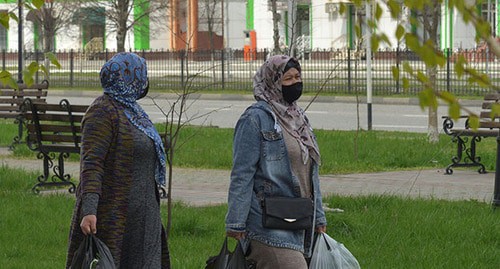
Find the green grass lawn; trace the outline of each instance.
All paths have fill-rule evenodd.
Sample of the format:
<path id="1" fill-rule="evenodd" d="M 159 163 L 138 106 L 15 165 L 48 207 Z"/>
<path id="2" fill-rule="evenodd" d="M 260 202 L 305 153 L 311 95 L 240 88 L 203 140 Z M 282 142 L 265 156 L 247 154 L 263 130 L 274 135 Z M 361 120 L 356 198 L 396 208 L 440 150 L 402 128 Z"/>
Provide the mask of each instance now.
<path id="1" fill-rule="evenodd" d="M 321 174 L 337 174 L 401 170 L 428 168 L 444 168 L 451 162 L 451 158 L 456 155 L 456 144 L 452 142 L 450 136 L 442 135 L 438 144 L 429 144 L 425 133 L 392 132 L 386 131 L 360 131 L 357 135 L 356 131 L 315 130 L 322 157 Z M 181 167 L 216 169 L 231 169 L 232 161 L 233 128 L 199 127 L 186 126 L 181 131 L 180 136 L 174 159 L 174 166 Z M 496 142 L 494 138 L 486 138 L 477 144 L 477 153 L 489 172 L 494 170 L 496 154 Z M 0 146 L 9 146 L 17 132 L 17 126 L 11 123 L 4 122 L 0 127 Z M 25 143 L 15 147 L 14 157 L 36 159 L 36 154 L 27 148 Z M 79 156 L 73 154 L 69 157 L 71 161 L 78 161 Z"/>
<path id="2" fill-rule="evenodd" d="M 454 201 L 411 199 L 406 199 L 389 196 L 374 196 L 346 197 L 333 196 L 324 198 L 329 206 L 343 209 L 344 213 L 327 213 L 328 233 L 334 238 L 345 245 L 356 257 L 363 268 L 497 268 L 500 263 L 500 232 L 498 225 L 500 218 L 500 211 L 494 211 L 489 204 L 472 201 Z M 64 268 L 70 221 L 75 199 L 69 195 L 34 195 L 30 191 L 35 174 L 0 166 L 0 268 Z M 218 252 L 224 238 L 224 218 L 227 206 L 189 207 L 177 203 L 173 209 L 173 221 L 169 243 L 173 268 L 186 269 L 204 268 L 205 260 Z M 166 218 L 166 208 L 162 207 L 163 222 Z M 229 241 L 234 247 L 234 240 Z"/>
<path id="3" fill-rule="evenodd" d="M 415 199 L 408 199 L 389 196 L 367 196 L 351 197 L 332 196 L 323 198 L 329 207 L 341 208 L 345 213 L 327 213 L 328 233 L 338 241 L 344 243 L 357 258 L 363 268 L 498 268 L 500 264 L 500 211 L 492 209 L 490 204 L 474 201 L 454 201 Z M 39 174 L 0 167 L 0 268 L 63 268 L 65 259 L 70 220 L 75 199 L 68 195 L 34 195 L 30 190 Z M 444 168 L 450 161 L 456 147 L 447 136 L 442 136 L 438 144 L 428 144 L 425 134 L 375 131 L 367 132 L 316 130 L 322 154 L 321 174 L 383 171 L 426 168 Z M 218 253 L 224 237 L 224 218 L 227 206 L 191 207 L 176 203 L 173 209 L 173 222 L 169 241 L 173 268 L 203 268 L 207 258 Z M 181 167 L 190 167 L 227 169 L 231 168 L 232 129 L 204 127 L 187 127 L 181 132 L 180 145 L 176 152 L 175 165 Z M 478 152 L 489 171 L 494 170 L 496 143 L 494 139 L 484 139 L 478 146 Z M 17 132 L 17 126 L 7 121 L 0 122 L 0 146 L 9 145 Z M 37 158 L 23 143 L 15 148 L 14 155 L 20 158 Z M 162 207 L 163 220 L 166 221 L 166 208 Z M 78 161 L 78 156 L 73 156 L 71 161 Z M 234 240 L 229 241 L 234 247 Z"/>

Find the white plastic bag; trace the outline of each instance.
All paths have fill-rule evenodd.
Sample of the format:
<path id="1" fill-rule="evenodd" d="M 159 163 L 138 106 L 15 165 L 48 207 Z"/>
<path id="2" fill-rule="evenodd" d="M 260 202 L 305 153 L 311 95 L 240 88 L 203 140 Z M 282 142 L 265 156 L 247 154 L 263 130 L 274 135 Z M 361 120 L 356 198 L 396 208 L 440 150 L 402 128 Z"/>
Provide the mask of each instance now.
<path id="1" fill-rule="evenodd" d="M 359 269 L 360 267 L 359 263 L 349 250 L 341 243 L 338 242 L 325 233 L 319 233 L 316 242 L 314 246 L 313 254 L 310 262 L 309 269 Z"/>

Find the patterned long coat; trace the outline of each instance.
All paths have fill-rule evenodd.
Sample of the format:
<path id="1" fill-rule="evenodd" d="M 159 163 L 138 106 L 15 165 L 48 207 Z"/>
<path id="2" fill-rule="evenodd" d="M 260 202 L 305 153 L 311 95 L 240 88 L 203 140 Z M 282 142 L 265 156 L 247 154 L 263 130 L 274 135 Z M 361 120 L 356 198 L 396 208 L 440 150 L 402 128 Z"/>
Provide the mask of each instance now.
<path id="1" fill-rule="evenodd" d="M 82 140 L 86 141 L 82 145 L 81 152 L 80 183 L 76 192 L 76 202 L 71 225 L 66 268 L 70 266 L 74 253 L 84 237 L 80 227 L 80 223 L 83 216 L 81 215 L 82 195 L 88 192 L 100 194 L 98 209 L 97 235 L 110 249 L 117 265 L 121 259 L 121 247 L 127 221 L 127 201 L 130 193 L 133 170 L 133 139 L 131 128 L 137 128 L 132 125 L 123 112 L 119 103 L 107 95 L 102 95 L 95 100 L 89 108 L 82 122 Z M 169 268 L 169 256 L 167 242 L 164 230 L 162 226 L 162 268 Z M 110 145 L 106 152 L 97 150 L 106 148 L 98 145 Z M 87 121 L 85 120 L 91 117 L 97 118 L 101 120 Z M 103 160 L 102 162 L 95 160 Z"/>

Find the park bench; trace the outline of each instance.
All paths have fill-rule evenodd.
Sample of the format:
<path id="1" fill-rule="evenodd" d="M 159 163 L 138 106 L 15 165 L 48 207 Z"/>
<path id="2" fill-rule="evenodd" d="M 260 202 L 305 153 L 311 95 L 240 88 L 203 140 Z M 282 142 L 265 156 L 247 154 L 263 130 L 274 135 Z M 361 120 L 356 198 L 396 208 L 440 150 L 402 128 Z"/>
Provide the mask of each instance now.
<path id="1" fill-rule="evenodd" d="M 80 147 L 82 134 L 81 123 L 89 105 L 71 105 L 68 100 L 63 99 L 57 104 L 39 103 L 35 103 L 29 98 L 23 102 L 23 110 L 25 115 L 28 133 L 26 138 L 28 147 L 32 150 L 38 152 L 37 157 L 43 160 L 43 173 L 37 179 L 38 182 L 32 188 L 33 192 L 39 193 L 41 188 L 48 187 L 69 186 L 69 192 L 74 193 L 76 189 L 75 185 L 71 180 L 71 175 L 65 173 L 64 162 L 72 154 L 80 154 Z M 161 198 L 167 198 L 167 192 L 164 187 L 158 186 Z"/>
<path id="2" fill-rule="evenodd" d="M 477 130 L 474 130 L 469 127 L 468 116 L 460 116 L 461 120 L 465 120 L 465 124 L 461 127 L 455 126 L 455 122 L 448 116 L 444 116 L 443 129 L 446 134 L 451 136 L 453 142 L 457 143 L 457 155 L 452 157 L 452 163 L 446 167 L 446 174 L 453 174 L 453 167 L 478 167 L 478 173 L 486 173 L 485 166 L 481 162 L 481 158 L 477 155 L 476 148 L 476 144 L 480 142 L 483 138 L 492 137 L 499 137 L 500 123 L 497 119 L 500 119 L 500 115 L 496 115 L 492 119 L 491 114 L 492 105 L 496 103 L 500 104 L 500 93 L 491 93 L 485 95 L 479 114 L 479 125 Z"/>
<path id="3" fill-rule="evenodd" d="M 27 130 L 26 143 L 30 149 L 37 152 L 37 158 L 43 159 L 43 174 L 37 177 L 38 183 L 32 189 L 35 193 L 39 193 L 39 188 L 46 187 L 69 186 L 69 192 L 74 193 L 76 189 L 75 185 L 71 180 L 71 175 L 65 173 L 64 163 L 71 153 L 80 154 L 81 130 L 81 121 L 89 105 L 71 105 L 68 100 L 64 99 L 57 104 L 42 103 L 38 103 L 27 97 L 23 103 L 23 111 Z M 53 173 L 51 176 L 51 169 Z"/>
<path id="4" fill-rule="evenodd" d="M 46 79 L 42 83 L 29 85 L 23 84 L 19 84 L 17 90 L 7 85 L 0 85 L 0 118 L 9 119 L 13 119 L 14 123 L 18 124 L 18 134 L 13 139 L 10 148 L 13 148 L 17 144 L 21 143 L 23 138 L 24 120 L 22 111 L 20 107 L 26 98 L 32 99 L 32 102 L 41 103 L 45 103 L 49 84 Z"/>

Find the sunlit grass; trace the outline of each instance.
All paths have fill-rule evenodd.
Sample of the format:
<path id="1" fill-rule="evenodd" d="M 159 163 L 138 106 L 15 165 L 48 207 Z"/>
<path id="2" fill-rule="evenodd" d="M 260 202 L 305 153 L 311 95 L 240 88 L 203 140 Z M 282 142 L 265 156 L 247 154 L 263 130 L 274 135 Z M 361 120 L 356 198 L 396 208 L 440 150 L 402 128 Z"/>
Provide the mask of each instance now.
<path id="1" fill-rule="evenodd" d="M 500 211 L 494 211 L 489 204 L 475 201 L 455 201 L 412 199 L 372 195 L 374 196 L 342 197 L 337 196 L 325 197 L 325 202 L 329 207 L 344 209 L 343 213 L 327 213 L 328 224 L 328 232 L 333 238 L 342 243 L 355 255 L 363 268 L 489 268 L 496 269 L 500 263 L 500 230 L 496 228 L 500 220 Z M 67 194 L 51 195 L 35 195 L 30 190 L 35 174 L 0 166 L 0 268 L 64 268 L 70 221 L 75 200 L 73 196 Z M 204 268 L 206 259 L 219 251 L 224 238 L 224 219 L 227 205 L 204 207 L 191 207 L 178 203 L 173 208 L 173 220 L 169 243 L 171 254 L 172 268 Z M 166 208 L 162 206 L 162 220 L 166 223 Z M 230 247 L 234 246 L 234 241 L 230 239 Z"/>

